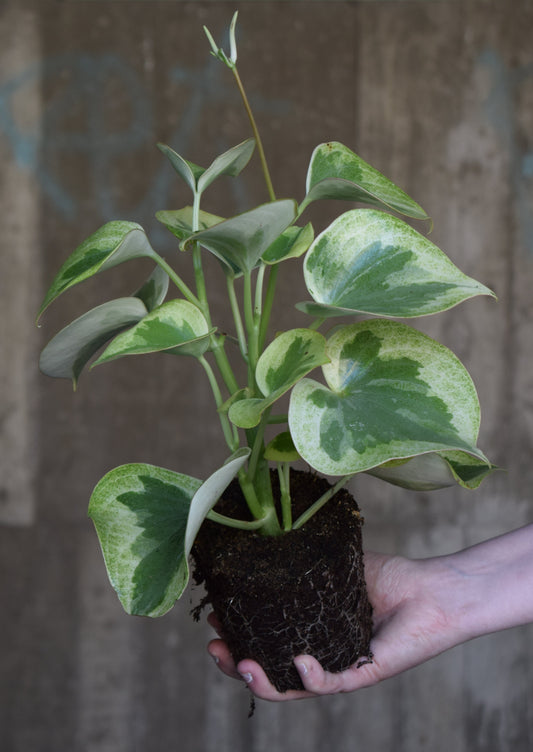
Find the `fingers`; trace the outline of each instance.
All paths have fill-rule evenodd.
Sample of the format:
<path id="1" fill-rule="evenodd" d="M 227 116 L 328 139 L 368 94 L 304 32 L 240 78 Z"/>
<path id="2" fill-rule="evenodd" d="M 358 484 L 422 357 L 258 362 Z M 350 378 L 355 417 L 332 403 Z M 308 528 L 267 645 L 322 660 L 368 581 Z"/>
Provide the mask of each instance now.
<path id="1" fill-rule="evenodd" d="M 330 673 L 324 670 L 319 662 L 311 656 L 299 656 L 294 661 L 307 691 L 315 695 L 335 694 L 341 692 L 349 692 L 376 684 L 379 680 L 379 668 L 376 664 L 359 661 L 353 666 L 342 672 L 336 673 Z"/>

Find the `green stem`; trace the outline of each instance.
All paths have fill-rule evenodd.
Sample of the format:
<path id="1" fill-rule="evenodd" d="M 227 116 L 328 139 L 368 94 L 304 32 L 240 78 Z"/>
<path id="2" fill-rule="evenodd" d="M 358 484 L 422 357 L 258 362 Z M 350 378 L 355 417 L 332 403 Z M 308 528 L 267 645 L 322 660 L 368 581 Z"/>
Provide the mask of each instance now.
<path id="1" fill-rule="evenodd" d="M 215 358 L 219 371 L 230 394 L 231 395 L 240 390 L 239 384 L 238 384 L 224 348 L 224 338 L 220 337 L 212 336 L 211 341 L 211 349 Z"/>
<path id="2" fill-rule="evenodd" d="M 344 487 L 355 474 L 344 476 L 332 487 L 307 509 L 295 522 L 292 527 L 293 531 L 301 527 L 315 514 L 343 487 Z"/>
<path id="3" fill-rule="evenodd" d="M 248 475 L 252 480 L 256 475 L 259 459 L 260 461 L 261 454 L 264 449 L 264 440 L 265 426 L 267 425 L 268 419 L 269 409 L 266 409 L 256 430 L 251 453 L 248 465 Z"/>
<path id="4" fill-rule="evenodd" d="M 280 497 L 282 513 L 282 520 L 284 532 L 291 530 L 292 524 L 292 514 L 290 488 L 290 463 L 277 463 L 278 474 L 280 483 Z"/>
<path id="5" fill-rule="evenodd" d="M 322 325 L 326 319 L 322 317 L 323 318 L 316 318 L 307 328 L 314 330 L 318 330 Z"/>
<path id="6" fill-rule="evenodd" d="M 241 354 L 244 360 L 247 361 L 248 357 L 248 347 L 239 306 L 235 290 L 235 284 L 234 277 L 226 276 L 228 296 L 233 316 Z"/>
<path id="7" fill-rule="evenodd" d="M 206 516 L 210 520 L 229 527 L 245 530 L 256 530 L 262 527 L 266 521 L 266 517 L 250 521 L 239 520 L 222 515 L 211 509 Z"/>
<path id="8" fill-rule="evenodd" d="M 260 325 L 259 338 L 259 350 L 261 353 L 264 348 L 266 340 L 270 318 L 275 297 L 276 284 L 278 275 L 278 264 L 270 267 L 269 275 Z"/>
<path id="9" fill-rule="evenodd" d="M 244 274 L 244 315 L 248 338 L 248 381 L 252 396 L 256 392 L 255 373 L 258 357 L 258 340 L 259 326 L 254 314 L 254 306 L 252 292 L 252 287 L 251 272 L 247 270 Z"/>
<path id="10" fill-rule="evenodd" d="M 231 69 L 235 78 L 246 111 L 250 122 L 256 143 L 264 177 L 266 184 L 268 193 L 271 201 L 275 201 L 276 199 L 266 159 L 262 142 L 256 122 L 236 66 L 234 65 Z"/>
<path id="11" fill-rule="evenodd" d="M 169 277 L 183 294 L 188 301 L 203 311 L 202 305 L 199 300 L 185 283 L 168 263 L 162 257 L 155 253 L 155 262 L 167 273 Z"/>
<path id="12" fill-rule="evenodd" d="M 239 445 L 238 436 L 231 423 L 226 413 L 219 411 L 219 415 L 225 440 L 232 452 L 236 451 Z M 222 406 L 223 401 L 219 386 L 214 373 L 210 365 L 203 355 L 198 358 L 200 363 L 203 367 L 207 375 L 215 400 L 216 405 L 218 410 Z"/>
<path id="13" fill-rule="evenodd" d="M 288 421 L 288 414 L 280 414 L 278 415 L 272 415 L 268 417 L 268 421 L 267 421 L 269 425 L 287 423 Z"/>

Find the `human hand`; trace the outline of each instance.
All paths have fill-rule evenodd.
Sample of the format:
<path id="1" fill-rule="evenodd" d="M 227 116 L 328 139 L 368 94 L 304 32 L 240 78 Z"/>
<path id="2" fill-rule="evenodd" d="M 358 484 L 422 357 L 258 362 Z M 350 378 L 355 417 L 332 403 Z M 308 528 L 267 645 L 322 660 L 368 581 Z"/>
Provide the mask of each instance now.
<path id="1" fill-rule="evenodd" d="M 243 660 L 236 666 L 224 641 L 216 638 L 209 643 L 208 650 L 224 673 L 235 678 L 244 679 L 255 696 L 272 701 L 282 701 L 355 690 L 373 685 L 421 663 L 466 639 L 452 618 L 454 611 L 453 587 L 449 579 L 454 575 L 443 559 L 411 560 L 396 556 L 388 556 L 369 552 L 365 554 L 365 572 L 369 597 L 374 609 L 374 634 L 371 646 L 373 661 L 357 668 L 357 664 L 342 672 L 333 674 L 325 671 L 313 656 L 298 656 L 294 661 L 306 690 L 291 690 L 282 694 L 276 691 L 259 665 L 250 659 Z M 208 620 L 217 629 L 216 620 L 212 614 Z"/>

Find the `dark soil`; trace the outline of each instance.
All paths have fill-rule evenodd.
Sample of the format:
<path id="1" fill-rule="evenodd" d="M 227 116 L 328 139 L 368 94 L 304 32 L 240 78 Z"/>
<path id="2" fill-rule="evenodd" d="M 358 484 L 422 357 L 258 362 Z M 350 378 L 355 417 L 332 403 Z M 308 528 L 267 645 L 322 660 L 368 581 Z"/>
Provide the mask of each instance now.
<path id="1" fill-rule="evenodd" d="M 223 630 L 223 635 L 236 662 L 250 657 L 262 665 L 270 680 L 279 691 L 303 688 L 292 658 L 303 653 L 313 655 L 331 672 L 343 671 L 361 658 L 371 658 L 369 647 L 372 630 L 372 609 L 368 600 L 364 578 L 361 532 L 362 519 L 355 501 L 347 491 L 341 490 L 303 528 L 275 537 L 265 537 L 255 533 L 245 532 L 207 521 L 201 528 L 192 553 L 195 564 L 194 580 L 205 584 L 207 595 L 202 605 L 210 602 Z M 312 473 L 293 471 L 291 485 L 295 518 L 330 487 L 326 480 Z M 234 480 L 216 507 L 218 512 L 246 519 L 246 508 L 238 483 Z M 274 493 L 278 494 L 277 475 L 273 474 Z"/>

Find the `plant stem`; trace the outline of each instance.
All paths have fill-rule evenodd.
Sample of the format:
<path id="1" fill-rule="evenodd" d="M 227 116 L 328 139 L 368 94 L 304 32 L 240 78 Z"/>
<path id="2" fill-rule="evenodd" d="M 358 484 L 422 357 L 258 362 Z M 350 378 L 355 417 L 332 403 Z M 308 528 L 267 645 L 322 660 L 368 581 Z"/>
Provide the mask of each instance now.
<path id="1" fill-rule="evenodd" d="M 321 317 L 322 318 L 317 318 L 310 324 L 309 324 L 307 328 L 314 330 L 318 330 L 325 320 L 325 318 Z"/>
<path id="2" fill-rule="evenodd" d="M 218 411 L 224 436 L 227 444 L 232 452 L 237 450 L 239 443 L 237 432 L 232 426 L 226 413 Z M 214 373 L 210 365 L 203 355 L 198 358 L 200 363 L 203 367 L 207 375 L 215 400 L 216 405 L 218 410 L 222 406 L 223 401 L 219 386 Z"/>
<path id="3" fill-rule="evenodd" d="M 260 528 L 265 524 L 266 518 L 263 518 L 251 521 L 239 520 L 222 515 L 212 510 L 207 513 L 207 518 L 215 522 L 231 527 L 244 530 L 256 530 Z"/>
<path id="4" fill-rule="evenodd" d="M 235 291 L 235 282 L 234 278 L 227 275 L 226 279 L 227 283 L 227 288 L 229 300 L 234 320 L 241 354 L 244 360 L 248 361 L 248 347 L 245 334 L 238 302 Z"/>
<path id="5" fill-rule="evenodd" d="M 244 274 L 244 313 L 245 321 L 248 337 L 248 381 L 251 394 L 256 394 L 255 370 L 258 359 L 258 340 L 259 326 L 254 313 L 254 306 L 252 294 L 252 287 L 251 272 L 247 270 Z"/>
<path id="6" fill-rule="evenodd" d="M 275 297 L 276 284 L 278 275 L 278 264 L 277 264 L 270 267 L 268 281 L 260 324 L 259 337 L 259 350 L 261 353 L 264 348 L 266 340 L 270 318 Z"/>
<path id="7" fill-rule="evenodd" d="M 292 524 L 292 514 L 290 488 L 290 463 L 277 463 L 278 472 L 280 484 L 280 497 L 282 513 L 282 520 L 284 532 L 291 530 Z"/>
<path id="8" fill-rule="evenodd" d="M 224 348 L 224 337 L 211 337 L 211 349 L 215 358 L 219 371 L 230 394 L 231 395 L 240 390 L 236 379 Z"/>
<path id="9" fill-rule="evenodd" d="M 203 312 L 203 308 L 199 300 L 185 283 L 168 263 L 162 257 L 155 253 L 155 262 L 167 273 L 169 277 L 183 294 L 187 300 L 197 307 Z"/>
<path id="10" fill-rule="evenodd" d="M 237 85 L 243 101 L 244 106 L 248 116 L 256 142 L 263 173 L 267 188 L 268 193 L 271 201 L 275 201 L 276 199 L 266 159 L 262 142 L 256 122 L 247 97 L 241 80 L 236 66 L 234 65 L 231 69 L 235 78 Z"/>
<path id="11" fill-rule="evenodd" d="M 355 474 L 343 476 L 340 480 L 307 509 L 295 522 L 292 527 L 293 531 L 301 527 L 315 514 L 323 507 L 325 503 L 331 499 L 342 487 L 344 487 Z"/>

